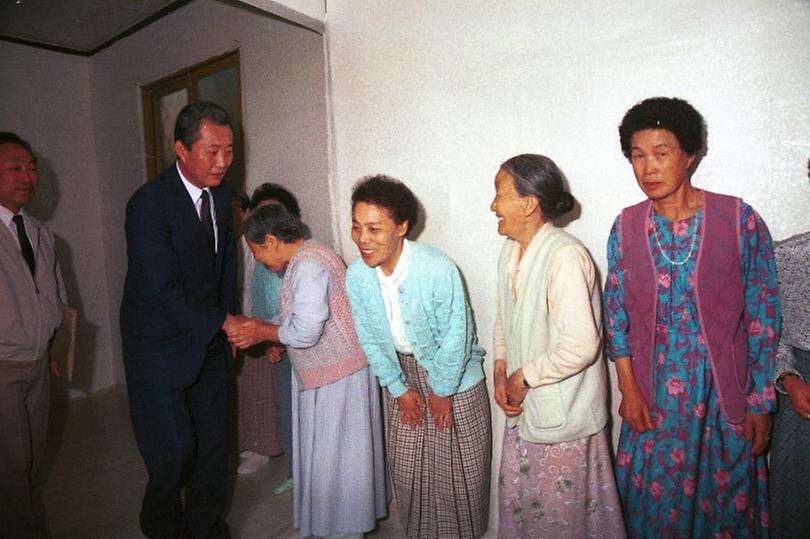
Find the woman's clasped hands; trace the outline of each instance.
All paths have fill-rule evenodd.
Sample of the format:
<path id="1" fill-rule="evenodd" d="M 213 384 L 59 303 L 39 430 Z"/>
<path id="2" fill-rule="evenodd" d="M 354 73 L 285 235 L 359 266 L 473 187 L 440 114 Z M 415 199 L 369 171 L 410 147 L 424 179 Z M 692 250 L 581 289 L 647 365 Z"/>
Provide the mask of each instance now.
<path id="1" fill-rule="evenodd" d="M 232 346 L 241 350 L 269 340 L 270 344 L 265 353 L 266 358 L 274 363 L 280 361 L 285 349 L 284 345 L 277 342 L 278 336 L 278 327 L 265 321 L 240 315 L 230 316 L 223 327 Z"/>
<path id="2" fill-rule="evenodd" d="M 522 411 L 522 404 L 528 392 L 528 388 L 523 383 L 523 376 L 522 369 L 517 370 L 507 377 L 506 372 L 506 363 L 503 359 L 495 362 L 494 371 L 494 380 L 495 398 L 496 402 L 504 412 L 507 417 L 517 417 Z"/>

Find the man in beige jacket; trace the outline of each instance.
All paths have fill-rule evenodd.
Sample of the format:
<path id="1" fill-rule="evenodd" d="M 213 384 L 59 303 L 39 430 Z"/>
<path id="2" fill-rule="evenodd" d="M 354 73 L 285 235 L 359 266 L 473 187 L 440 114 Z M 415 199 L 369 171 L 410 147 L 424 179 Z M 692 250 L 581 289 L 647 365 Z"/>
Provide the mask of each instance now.
<path id="1" fill-rule="evenodd" d="M 47 536 L 47 527 L 41 505 L 34 491 L 34 476 L 44 451 L 49 409 L 50 390 L 48 348 L 60 320 L 60 303 L 64 303 L 64 287 L 55 254 L 53 235 L 39 222 L 22 210 L 32 199 L 38 183 L 37 162 L 29 144 L 14 133 L 0 131 L 0 434 L 0 534 L 6 537 L 32 537 Z"/>

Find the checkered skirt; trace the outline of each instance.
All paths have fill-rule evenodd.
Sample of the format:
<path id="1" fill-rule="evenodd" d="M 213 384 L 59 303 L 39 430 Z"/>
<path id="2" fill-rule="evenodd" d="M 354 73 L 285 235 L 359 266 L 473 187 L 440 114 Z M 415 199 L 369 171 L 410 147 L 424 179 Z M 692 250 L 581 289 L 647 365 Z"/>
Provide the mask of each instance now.
<path id="1" fill-rule="evenodd" d="M 387 456 L 401 523 L 408 537 L 429 538 L 478 538 L 487 528 L 490 487 L 491 437 L 490 409 L 485 380 L 473 387 L 453 396 L 452 413 L 453 424 L 451 430 L 437 431 L 428 407 L 426 423 L 414 430 L 400 422 L 397 400 L 387 394 L 388 437 Z M 427 402 L 430 389 L 427 383 L 427 372 L 412 355 L 399 354 L 399 361 L 410 388 L 418 391 Z"/>

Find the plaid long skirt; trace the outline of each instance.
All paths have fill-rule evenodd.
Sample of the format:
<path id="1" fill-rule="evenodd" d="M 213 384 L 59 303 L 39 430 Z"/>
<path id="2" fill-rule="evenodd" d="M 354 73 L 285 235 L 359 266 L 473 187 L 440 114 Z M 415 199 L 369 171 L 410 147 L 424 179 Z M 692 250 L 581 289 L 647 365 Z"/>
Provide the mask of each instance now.
<path id="1" fill-rule="evenodd" d="M 415 429 L 401 423 L 397 400 L 387 394 L 388 436 L 387 455 L 401 523 L 408 537 L 429 538 L 478 538 L 487 528 L 490 487 L 491 437 L 490 410 L 485 381 L 481 382 L 473 387 L 452 397 L 452 429 L 437 432 L 428 406 L 426 423 Z M 399 359 L 408 387 L 418 391 L 427 403 L 430 390 L 427 381 L 427 372 L 412 355 L 399 354 Z"/>

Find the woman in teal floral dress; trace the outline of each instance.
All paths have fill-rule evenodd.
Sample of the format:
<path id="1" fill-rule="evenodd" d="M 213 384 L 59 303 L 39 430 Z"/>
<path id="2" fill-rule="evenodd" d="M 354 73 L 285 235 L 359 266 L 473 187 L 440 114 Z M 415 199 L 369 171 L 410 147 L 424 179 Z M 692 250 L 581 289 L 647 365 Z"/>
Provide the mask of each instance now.
<path id="1" fill-rule="evenodd" d="M 648 200 L 624 210 L 614 223 L 608 242 L 608 273 L 604 298 L 608 358 L 615 361 L 622 395 L 620 414 L 623 419 L 616 460 L 616 477 L 630 537 L 760 537 L 768 535 L 767 472 L 765 457 L 775 403 L 773 380 L 775 348 L 779 331 L 780 309 L 772 244 L 767 227 L 755 211 L 739 199 L 697 189 L 689 182 L 695 159 L 704 146 L 702 116 L 689 104 L 681 99 L 651 98 L 636 105 L 626 114 L 619 129 L 623 149 Z"/>

